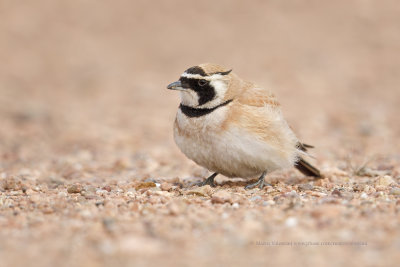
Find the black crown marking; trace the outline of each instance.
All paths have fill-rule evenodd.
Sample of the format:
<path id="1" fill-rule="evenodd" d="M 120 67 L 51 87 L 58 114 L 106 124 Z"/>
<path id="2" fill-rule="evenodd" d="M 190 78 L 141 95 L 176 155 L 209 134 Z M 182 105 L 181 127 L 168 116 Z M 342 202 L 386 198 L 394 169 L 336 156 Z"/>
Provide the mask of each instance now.
<path id="1" fill-rule="evenodd" d="M 197 66 L 193 66 L 195 67 L 192 67 L 186 70 L 185 72 L 189 74 L 197 74 L 203 76 L 207 76 L 207 75 L 203 69 Z"/>
<path id="2" fill-rule="evenodd" d="M 188 74 L 197 74 L 205 77 L 206 76 L 210 76 L 216 74 L 224 75 L 228 75 L 232 70 L 233 69 L 223 72 L 218 72 L 207 74 L 202 68 L 198 66 L 195 66 L 190 68 L 185 71 Z"/>

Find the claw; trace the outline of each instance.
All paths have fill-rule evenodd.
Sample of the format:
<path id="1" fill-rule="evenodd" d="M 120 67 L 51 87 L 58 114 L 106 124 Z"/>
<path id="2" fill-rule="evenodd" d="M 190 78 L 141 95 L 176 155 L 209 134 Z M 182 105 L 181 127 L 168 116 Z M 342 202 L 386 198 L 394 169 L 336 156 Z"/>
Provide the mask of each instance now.
<path id="1" fill-rule="evenodd" d="M 265 185 L 269 185 L 265 183 L 264 179 L 266 175 L 266 172 L 263 172 L 261 176 L 259 178 L 257 182 L 250 184 L 245 187 L 246 191 L 248 189 L 252 189 L 258 186 L 260 188 L 258 189 L 263 189 Z"/>
<path id="2" fill-rule="evenodd" d="M 196 185 L 200 187 L 202 186 L 209 185 L 212 187 L 215 187 L 216 186 L 214 182 L 214 178 L 219 174 L 217 173 L 215 173 L 213 174 L 205 180 L 202 182 L 197 183 Z"/>

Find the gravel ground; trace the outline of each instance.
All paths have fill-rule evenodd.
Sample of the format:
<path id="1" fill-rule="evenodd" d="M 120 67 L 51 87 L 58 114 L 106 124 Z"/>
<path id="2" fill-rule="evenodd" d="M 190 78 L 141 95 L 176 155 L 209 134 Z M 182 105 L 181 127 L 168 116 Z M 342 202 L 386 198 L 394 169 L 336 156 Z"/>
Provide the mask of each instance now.
<path id="1" fill-rule="evenodd" d="M 400 25 L 399 6 L 396 1 L 338 1 L 323 4 L 318 1 L 296 1 L 290 4 L 279 1 L 250 3 L 231 1 L 170 1 L 156 4 L 144 1 L 117 1 L 111 5 L 94 1 L 11 1 L 0 4 L 0 108 L 0 266 L 146 266 L 263 265 L 398 266 L 400 259 L 400 126 L 398 118 L 400 102 Z M 282 103 L 284 113 L 300 139 L 315 146 L 312 163 L 320 168 L 325 179 L 313 180 L 292 169 L 270 174 L 266 180 L 271 184 L 263 189 L 243 190 L 248 181 L 217 176 L 216 188 L 192 186 L 210 173 L 185 158 L 173 143 L 172 124 L 179 101 L 178 96 L 164 89 L 186 68 L 206 61 L 216 62 L 231 67 L 242 77 L 272 88 Z"/>

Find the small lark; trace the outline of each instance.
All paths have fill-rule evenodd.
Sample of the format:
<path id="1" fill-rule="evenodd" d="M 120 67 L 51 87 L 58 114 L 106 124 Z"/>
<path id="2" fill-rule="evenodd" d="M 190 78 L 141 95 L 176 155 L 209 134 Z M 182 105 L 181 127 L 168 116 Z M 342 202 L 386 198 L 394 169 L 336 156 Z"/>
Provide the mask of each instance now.
<path id="1" fill-rule="evenodd" d="M 168 89 L 180 91 L 181 101 L 174 124 L 174 138 L 177 145 L 186 156 L 198 164 L 206 168 L 214 173 L 199 185 L 214 185 L 214 179 L 219 173 L 228 177 L 235 177 L 250 178 L 259 177 L 257 182 L 249 185 L 245 188 L 253 188 L 257 186 L 262 189 L 265 184 L 264 179 L 267 173 L 277 170 L 295 166 L 299 171 L 308 176 L 321 177 L 319 170 L 314 167 L 304 160 L 302 156 L 307 155 L 306 150 L 311 146 L 300 143 L 283 117 L 279 103 L 276 98 L 271 92 L 252 83 L 241 79 L 231 71 L 218 65 L 206 63 L 189 68 L 181 75 L 179 80 L 168 85 Z"/>

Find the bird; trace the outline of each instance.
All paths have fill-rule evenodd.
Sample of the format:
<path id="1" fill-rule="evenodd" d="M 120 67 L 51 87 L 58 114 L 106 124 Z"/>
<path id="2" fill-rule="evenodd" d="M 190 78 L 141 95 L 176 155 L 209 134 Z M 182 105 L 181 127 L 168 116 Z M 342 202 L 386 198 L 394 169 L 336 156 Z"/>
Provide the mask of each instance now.
<path id="1" fill-rule="evenodd" d="M 231 178 L 238 177 L 246 179 L 253 179 L 258 177 L 257 182 L 247 185 L 246 190 L 258 187 L 261 189 L 266 185 L 265 178 L 267 174 L 277 170 L 286 169 L 294 166 L 303 174 L 317 178 L 322 178 L 320 171 L 305 160 L 304 156 L 308 155 L 307 150 L 313 146 L 301 143 L 296 136 L 284 118 L 278 100 L 272 92 L 254 83 L 242 79 L 229 69 L 217 64 L 206 63 L 188 68 L 180 75 L 179 80 L 168 85 L 167 89 L 179 91 L 181 100 L 173 126 L 173 132 L 175 143 L 186 156 L 197 164 L 211 171 L 213 174 L 197 185 L 202 186 L 206 185 L 215 186 L 214 178 L 219 174 Z"/>

